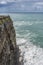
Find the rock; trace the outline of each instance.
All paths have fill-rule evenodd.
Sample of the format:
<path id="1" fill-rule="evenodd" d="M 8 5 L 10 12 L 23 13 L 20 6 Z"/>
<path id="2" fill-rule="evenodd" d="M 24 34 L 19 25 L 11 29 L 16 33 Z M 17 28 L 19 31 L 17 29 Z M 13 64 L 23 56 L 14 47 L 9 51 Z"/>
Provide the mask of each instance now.
<path id="1" fill-rule="evenodd" d="M 19 58 L 20 53 L 19 52 L 19 48 L 16 43 L 16 35 L 14 27 L 13 28 L 13 23 L 10 17 L 8 16 L 0 16 L 0 65 L 20 65 Z"/>

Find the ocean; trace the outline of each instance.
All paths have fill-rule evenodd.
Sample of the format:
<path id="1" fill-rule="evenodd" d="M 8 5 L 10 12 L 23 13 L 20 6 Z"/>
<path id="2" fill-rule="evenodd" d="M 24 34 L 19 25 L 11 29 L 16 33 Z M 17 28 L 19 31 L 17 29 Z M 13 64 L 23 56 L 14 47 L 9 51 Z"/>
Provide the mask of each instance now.
<path id="1" fill-rule="evenodd" d="M 19 47 L 21 51 L 21 56 L 23 56 L 23 59 L 24 65 L 43 65 L 43 13 L 23 13 L 25 14 L 21 13 L 13 13 L 8 15 L 12 16 L 11 17 L 13 21 L 13 26 L 15 27 L 16 33 L 16 40 L 17 44 Z"/>
<path id="2" fill-rule="evenodd" d="M 38 45 L 43 48 L 43 14 L 12 14 L 11 17 L 13 19 L 16 31 L 17 35 L 17 39 L 19 36 L 19 38 L 23 38 L 29 40 L 30 40 L 30 43 L 31 41 L 34 45 Z"/>

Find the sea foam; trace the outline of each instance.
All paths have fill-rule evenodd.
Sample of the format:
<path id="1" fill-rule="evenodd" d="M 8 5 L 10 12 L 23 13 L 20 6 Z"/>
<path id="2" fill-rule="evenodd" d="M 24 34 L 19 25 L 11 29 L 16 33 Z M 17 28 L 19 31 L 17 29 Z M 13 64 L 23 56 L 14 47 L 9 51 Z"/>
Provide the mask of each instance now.
<path id="1" fill-rule="evenodd" d="M 24 65 L 43 65 L 43 48 L 41 48 L 32 44 L 30 41 L 23 38 L 17 38 L 17 46 L 18 44 L 21 51 L 21 55 L 23 58 Z"/>

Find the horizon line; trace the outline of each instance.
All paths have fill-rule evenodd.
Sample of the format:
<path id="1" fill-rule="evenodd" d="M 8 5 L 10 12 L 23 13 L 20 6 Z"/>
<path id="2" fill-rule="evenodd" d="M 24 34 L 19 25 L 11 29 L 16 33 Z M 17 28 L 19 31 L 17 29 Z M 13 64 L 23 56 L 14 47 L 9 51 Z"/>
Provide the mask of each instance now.
<path id="1" fill-rule="evenodd" d="M 0 12 L 1 13 L 43 13 L 43 12 Z"/>

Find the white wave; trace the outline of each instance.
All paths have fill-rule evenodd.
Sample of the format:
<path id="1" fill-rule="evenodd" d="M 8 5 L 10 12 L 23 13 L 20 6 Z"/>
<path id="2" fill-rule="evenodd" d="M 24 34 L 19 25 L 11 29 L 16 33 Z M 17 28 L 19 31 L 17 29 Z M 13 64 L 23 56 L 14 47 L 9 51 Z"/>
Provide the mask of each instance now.
<path id="1" fill-rule="evenodd" d="M 17 38 L 17 45 L 21 45 L 26 43 L 27 40 L 23 39 Z"/>
<path id="2" fill-rule="evenodd" d="M 35 22 L 25 21 L 16 21 L 12 23 L 14 24 L 13 25 L 17 26 L 28 25 L 33 25 L 34 23 Z"/>
<path id="3" fill-rule="evenodd" d="M 17 38 L 17 44 L 18 44 L 21 51 L 21 55 L 23 55 L 23 59 L 24 65 L 43 65 L 43 48 L 41 48 L 32 44 L 31 41 L 30 43 L 28 39 L 28 41 L 25 39 Z"/>

